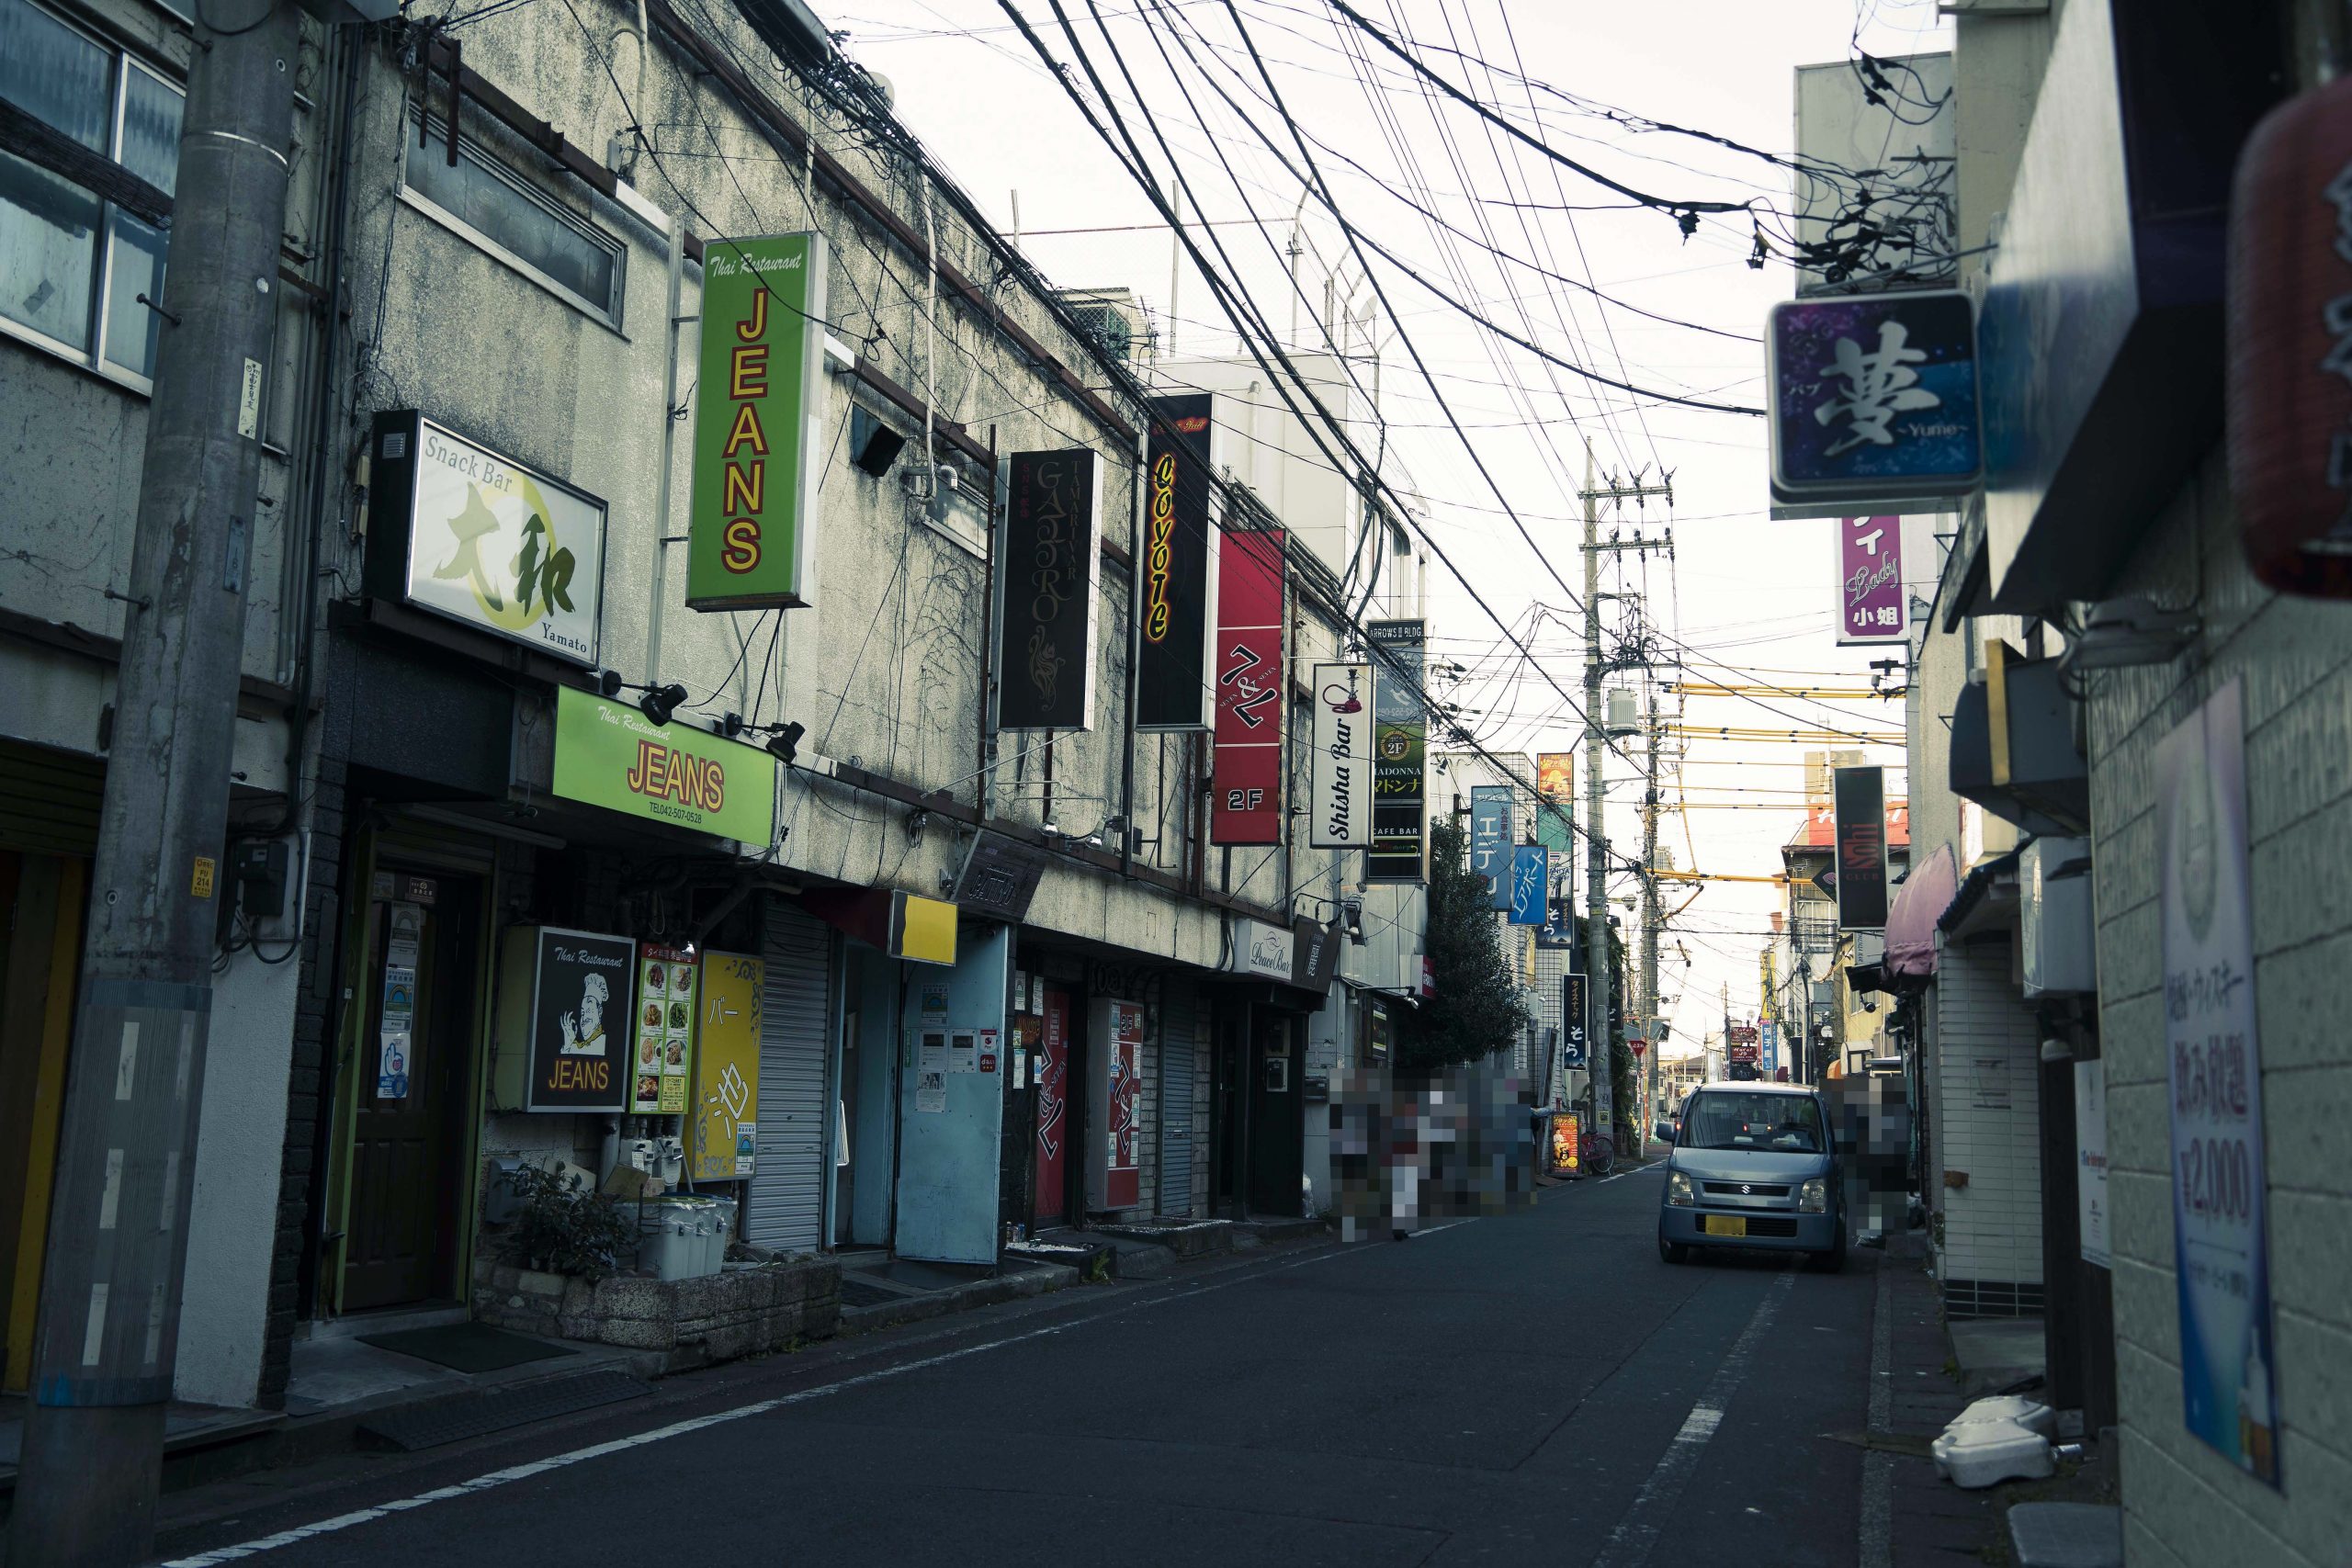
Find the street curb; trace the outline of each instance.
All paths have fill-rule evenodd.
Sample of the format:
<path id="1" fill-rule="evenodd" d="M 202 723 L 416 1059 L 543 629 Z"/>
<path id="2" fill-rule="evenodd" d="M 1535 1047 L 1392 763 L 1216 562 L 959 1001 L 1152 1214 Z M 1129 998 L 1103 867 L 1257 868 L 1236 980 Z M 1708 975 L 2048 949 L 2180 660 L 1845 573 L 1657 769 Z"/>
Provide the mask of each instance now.
<path id="1" fill-rule="evenodd" d="M 850 1337 L 902 1324 L 920 1321 L 1057 1291 L 1080 1282 L 1079 1270 L 1057 1264 L 1037 1263 L 948 1290 L 866 1307 L 842 1305 L 836 1337 Z"/>

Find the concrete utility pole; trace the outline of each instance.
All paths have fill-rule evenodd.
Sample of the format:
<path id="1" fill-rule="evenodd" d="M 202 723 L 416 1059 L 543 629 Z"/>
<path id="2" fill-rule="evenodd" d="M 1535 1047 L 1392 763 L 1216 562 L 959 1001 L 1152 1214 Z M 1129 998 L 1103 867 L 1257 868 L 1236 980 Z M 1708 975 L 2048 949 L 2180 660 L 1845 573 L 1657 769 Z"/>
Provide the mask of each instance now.
<path id="1" fill-rule="evenodd" d="M 282 0 L 258 0 L 266 13 L 238 33 L 218 33 L 199 19 L 184 112 L 172 235 L 109 755 L 35 1340 L 31 1390 L 11 1525 L 10 1562 L 52 1568 L 113 1568 L 149 1557 L 170 1397 L 211 994 L 232 755 L 261 450 L 262 385 L 273 342 L 292 125 L 299 14 Z"/>
<path id="2" fill-rule="evenodd" d="M 1648 1048 L 1643 1063 L 1644 1096 L 1635 1133 L 1645 1143 L 1655 1114 L 1659 1052 L 1658 942 L 1661 925 L 1657 872 L 1658 813 L 1658 748 L 1661 726 L 1655 689 L 1649 695 L 1645 793 L 1644 812 L 1642 978 L 1641 1003 Z"/>
<path id="3" fill-rule="evenodd" d="M 1616 1039 L 1609 1025 L 1611 998 L 1611 978 L 1606 903 L 1607 870 L 1602 794 L 1606 716 L 1602 708 L 1603 661 L 1600 646 L 1599 560 L 1601 553 L 1651 547 L 1644 541 L 1602 544 L 1598 537 L 1599 502 L 1605 498 L 1614 503 L 1659 494 L 1671 502 L 1670 475 L 1656 485 L 1611 483 L 1598 487 L 1589 444 L 1586 487 L 1578 493 L 1584 503 L 1584 578 L 1588 833 L 1587 966 L 1593 1015 L 1588 1026 L 1596 1134 L 1613 1136 L 1612 1074 Z"/>

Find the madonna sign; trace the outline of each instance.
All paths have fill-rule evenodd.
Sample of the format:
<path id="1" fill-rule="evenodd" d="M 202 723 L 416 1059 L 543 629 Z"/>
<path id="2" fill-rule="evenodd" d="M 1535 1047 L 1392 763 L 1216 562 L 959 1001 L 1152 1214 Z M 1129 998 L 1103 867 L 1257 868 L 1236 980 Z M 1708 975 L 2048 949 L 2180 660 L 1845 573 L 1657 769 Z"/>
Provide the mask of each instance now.
<path id="1" fill-rule="evenodd" d="M 1155 415 L 1148 446 L 1146 527 L 1138 596 L 1139 626 L 1134 727 L 1139 733 L 1212 729 L 1208 699 L 1213 591 L 1218 562 L 1212 516 L 1210 470 L 1212 398 L 1204 393 L 1151 400 Z"/>
<path id="2" fill-rule="evenodd" d="M 1861 509 L 1837 502 L 1885 502 L 1958 496 L 1973 489 L 1983 472 L 1973 304 L 1964 292 L 1939 290 L 1784 301 L 1772 309 L 1766 337 L 1770 402 L 1772 495 L 1780 516 L 1838 515 Z"/>
<path id="3" fill-rule="evenodd" d="M 707 243 L 705 258 L 686 604 L 698 611 L 797 606 L 808 604 L 808 545 L 813 529 L 819 462 L 815 428 L 822 404 L 822 364 L 828 252 L 824 236 L 813 232 Z"/>
<path id="4" fill-rule="evenodd" d="M 1283 633 L 1284 583 L 1284 534 L 1279 529 L 1230 535 L 1219 581 L 1216 637 L 1216 712 L 1211 841 L 1221 844 L 1268 845 L 1280 843 L 1283 820 L 1283 734 L 1288 682 Z"/>
<path id="5" fill-rule="evenodd" d="M 1373 794 L 1372 714 L 1370 710 L 1371 668 L 1363 664 L 1326 663 L 1311 667 L 1314 683 L 1310 759 L 1309 846 L 1316 848 L 1359 848 L 1370 842 Z"/>
<path id="6" fill-rule="evenodd" d="M 1091 730 L 1095 682 L 1100 554 L 1097 540 L 1102 488 L 1100 456 L 1088 448 L 1014 454 L 1010 457 L 1009 499 L 1001 561 L 1002 614 L 998 655 L 998 726 L 1004 730 Z"/>
<path id="7" fill-rule="evenodd" d="M 1373 622 L 1366 627 L 1367 639 L 1383 652 L 1374 668 L 1374 751 L 1373 838 L 1366 863 L 1368 881 L 1420 882 L 1426 877 L 1425 713 L 1421 683 L 1425 654 L 1425 622 L 1415 619 Z"/>
<path id="8" fill-rule="evenodd" d="M 368 589 L 583 667 L 597 665 L 606 508 L 602 501 L 461 436 L 411 410 L 379 413 L 372 435 L 375 525 L 367 568 Z"/>

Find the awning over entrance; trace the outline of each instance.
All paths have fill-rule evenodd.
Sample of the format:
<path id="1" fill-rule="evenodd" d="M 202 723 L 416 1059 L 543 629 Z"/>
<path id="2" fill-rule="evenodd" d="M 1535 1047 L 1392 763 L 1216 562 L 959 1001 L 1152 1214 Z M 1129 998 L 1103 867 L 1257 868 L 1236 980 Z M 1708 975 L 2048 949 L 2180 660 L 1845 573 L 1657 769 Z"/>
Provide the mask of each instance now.
<path id="1" fill-rule="evenodd" d="M 1935 975 L 1937 959 L 1934 940 L 1937 921 L 1952 901 L 1957 886 L 1956 861 L 1951 847 L 1946 843 L 1911 872 L 1897 889 L 1885 926 L 1883 968 L 1889 981 L 1923 980 Z"/>

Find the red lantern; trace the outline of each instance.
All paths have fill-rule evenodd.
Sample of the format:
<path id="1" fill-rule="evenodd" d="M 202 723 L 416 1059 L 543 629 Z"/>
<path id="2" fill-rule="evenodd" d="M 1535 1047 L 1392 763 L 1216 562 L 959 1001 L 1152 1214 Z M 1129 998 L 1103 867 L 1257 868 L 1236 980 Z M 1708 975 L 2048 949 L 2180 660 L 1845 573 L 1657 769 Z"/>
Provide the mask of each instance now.
<path id="1" fill-rule="evenodd" d="M 2231 211 L 2228 286 L 2227 452 L 2243 545 L 2255 575 L 2276 591 L 2352 599 L 2352 76 L 2292 98 L 2265 118 L 2249 137 L 2237 166 Z"/>

